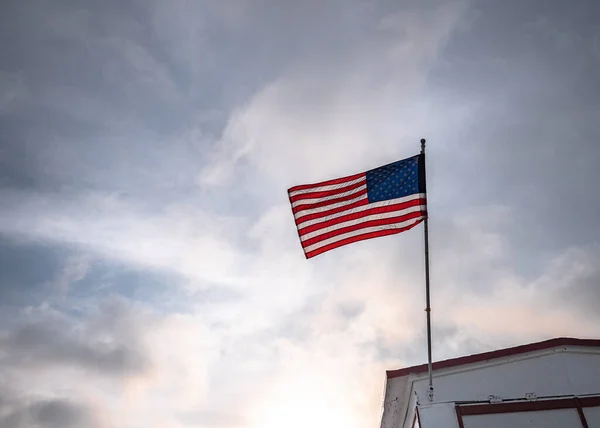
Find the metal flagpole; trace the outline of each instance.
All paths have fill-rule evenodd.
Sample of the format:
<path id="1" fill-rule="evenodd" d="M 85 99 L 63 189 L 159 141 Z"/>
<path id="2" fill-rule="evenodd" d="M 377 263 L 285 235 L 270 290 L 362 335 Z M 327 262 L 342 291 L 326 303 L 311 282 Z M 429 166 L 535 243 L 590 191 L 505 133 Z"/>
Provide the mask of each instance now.
<path id="1" fill-rule="evenodd" d="M 429 385 L 428 392 L 429 401 L 432 402 L 434 392 L 432 374 L 432 355 L 431 332 L 431 318 L 430 295 L 429 254 L 428 223 L 428 213 L 424 220 L 424 239 L 425 261 L 425 271 L 426 293 L 426 305 L 427 335 L 428 366 Z M 425 148 L 426 142 L 425 138 L 420 140 L 421 146 L 421 154 L 423 158 L 423 166 L 425 169 Z M 425 177 L 425 171 L 423 171 L 423 177 Z"/>

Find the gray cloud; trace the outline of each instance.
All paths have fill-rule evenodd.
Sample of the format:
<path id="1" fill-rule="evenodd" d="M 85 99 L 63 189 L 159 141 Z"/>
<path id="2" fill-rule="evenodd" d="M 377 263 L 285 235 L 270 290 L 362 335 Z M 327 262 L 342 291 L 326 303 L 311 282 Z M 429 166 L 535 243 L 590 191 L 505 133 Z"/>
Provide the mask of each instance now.
<path id="1" fill-rule="evenodd" d="M 22 363 L 34 366 L 45 366 L 57 364 L 74 364 L 109 374 L 122 375 L 138 373 L 144 369 L 146 363 L 138 350 L 125 343 L 106 345 L 87 343 L 87 339 L 71 337 L 63 332 L 69 326 L 59 323 L 50 326 L 46 323 L 28 324 L 11 333 L 7 339 L 2 341 L 0 346 L 10 355 L 8 364 Z"/>
<path id="2" fill-rule="evenodd" d="M 600 178 L 596 165 L 600 160 L 599 132 L 596 125 L 600 112 L 600 85 L 594 77 L 600 63 L 591 53 L 596 27 L 592 17 L 599 12 L 598 5 L 593 2 L 580 2 L 572 7 L 560 4 L 533 1 L 510 4 L 474 4 L 470 12 L 469 29 L 457 32 L 441 55 L 441 66 L 433 70 L 429 94 L 441 93 L 439 112 L 458 106 L 466 107 L 469 112 L 466 121 L 446 135 L 435 135 L 430 145 L 433 175 L 431 189 L 434 193 L 436 181 L 451 176 L 452 186 L 443 186 L 443 190 L 472 201 L 493 201 L 511 206 L 522 212 L 519 220 L 507 234 L 520 244 L 515 247 L 515 261 L 524 269 L 536 265 L 538 255 L 560 249 L 566 245 L 581 244 L 600 239 L 595 223 L 600 201 L 595 190 Z M 449 148 L 449 152 L 436 152 L 437 142 Z M 468 194 L 460 193 L 461 189 L 469 189 Z M 583 203 L 586 209 L 576 209 Z"/>
<path id="3" fill-rule="evenodd" d="M 67 293 L 72 285 L 84 279 L 90 270 L 91 262 L 89 256 L 78 254 L 80 255 L 70 257 L 66 260 L 65 265 L 62 270 L 54 279 L 52 285 L 61 293 Z"/>
<path id="4" fill-rule="evenodd" d="M 551 261 L 548 265 L 546 273 L 532 285 L 546 292 L 540 292 L 540 305 L 545 304 L 549 301 L 559 307 L 567 307 L 593 320 L 600 322 L 600 314 L 598 310 L 600 306 L 600 290 L 597 285 L 600 281 L 600 267 L 597 262 L 600 258 L 600 248 L 597 243 L 589 246 L 569 248 L 560 256 Z"/>
<path id="5" fill-rule="evenodd" d="M 103 426 L 99 421 L 92 408 L 80 403 L 66 399 L 46 398 L 31 396 L 22 396 L 3 388 L 0 392 L 0 428 L 99 428 Z"/>
<path id="6" fill-rule="evenodd" d="M 62 258 L 67 257 L 69 251 L 42 245 L 29 245 L 23 242 L 17 242 L 13 240 L 0 238 L 0 299 L 4 305 L 24 306 L 32 303 L 38 299 L 44 284 L 51 277 L 58 274 Z M 31 264 L 31 260 L 35 260 L 35 264 Z"/>
<path id="7" fill-rule="evenodd" d="M 459 326 L 438 323 L 434 323 L 432 329 L 432 350 L 434 362 L 441 360 L 498 349 L 504 345 L 496 341 L 492 341 L 487 338 L 474 336 L 470 331 L 465 331 Z M 425 362 L 424 357 L 427 347 L 426 331 L 422 329 L 419 335 L 413 340 L 390 343 L 382 338 L 374 341 L 365 346 L 365 350 L 373 349 L 381 360 L 392 361 L 402 361 L 402 367 L 389 367 L 389 369 L 399 368 L 422 364 Z"/>
<path id="8" fill-rule="evenodd" d="M 79 324 L 65 317 L 51 311 L 42 310 L 12 326 L 0 340 L 0 347 L 3 355 L 0 359 L 0 368 L 50 368 L 60 366 L 70 366 L 79 367 L 89 371 L 112 376 L 124 376 L 137 375 L 146 371 L 150 364 L 137 335 L 137 325 L 123 304 L 118 301 L 102 305 L 100 314 L 88 318 Z"/>
<path id="9" fill-rule="evenodd" d="M 97 427 L 99 412 L 74 398 L 94 397 L 123 426 L 261 426 L 285 424 L 289 413 L 321 416 L 304 410 L 340 399 L 340 409 L 328 405 L 329 425 L 362 426 L 377 406 L 369 397 L 378 395 L 383 368 L 424 362 L 421 232 L 357 244 L 306 263 L 302 258 L 284 192 L 287 186 L 365 169 L 418 151 L 418 138 L 427 137 L 434 318 L 434 357 L 443 359 L 556 334 L 598 334 L 598 211 L 600 101 L 598 3 L 592 0 L 567 5 L 539 0 L 490 2 L 309 0 L 300 2 L 223 0 L 219 2 L 140 0 L 103 2 L 59 0 L 51 2 L 0 1 L 0 262 L 0 376 L 19 388 L 18 393 L 0 392 L 0 428 Z M 104 303 L 111 292 L 153 307 L 149 318 L 121 298 Z"/>

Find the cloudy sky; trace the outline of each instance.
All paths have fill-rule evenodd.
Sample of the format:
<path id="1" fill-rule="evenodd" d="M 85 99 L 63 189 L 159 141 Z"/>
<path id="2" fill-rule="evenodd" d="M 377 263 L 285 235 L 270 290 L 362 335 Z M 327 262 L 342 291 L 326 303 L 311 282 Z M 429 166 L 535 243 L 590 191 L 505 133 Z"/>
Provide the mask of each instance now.
<path id="1" fill-rule="evenodd" d="M 235 428 L 376 427 L 379 419 L 385 370 L 426 362 L 422 226 L 399 235 L 354 244 L 305 261 L 285 192 L 294 185 L 348 175 L 417 154 L 421 137 L 427 137 L 435 360 L 558 336 L 600 337 L 600 328 L 600 110 L 600 5 L 597 1 L 273 0 L 170 0 L 52 1 L 4 0 L 0 7 L 0 428 Z"/>

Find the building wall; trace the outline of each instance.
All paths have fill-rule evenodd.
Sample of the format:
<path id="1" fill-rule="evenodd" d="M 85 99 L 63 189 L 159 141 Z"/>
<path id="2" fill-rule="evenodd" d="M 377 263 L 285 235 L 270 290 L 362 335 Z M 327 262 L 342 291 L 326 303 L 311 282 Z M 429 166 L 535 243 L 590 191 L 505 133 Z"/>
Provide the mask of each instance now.
<path id="1" fill-rule="evenodd" d="M 496 414 L 469 416 L 463 418 L 464 428 L 504 428 L 508 427 L 515 428 L 573 428 L 582 427 L 579 416 L 576 409 L 562 409 L 558 410 L 552 410 L 529 412 L 523 412 L 500 414 Z"/>
<path id="2" fill-rule="evenodd" d="M 534 393 L 539 397 L 550 396 L 600 394 L 600 352 L 596 350 L 566 352 L 559 350 L 549 353 L 506 358 L 500 361 L 450 369 L 434 374 L 435 402 L 480 401 L 489 400 L 490 394 L 504 399 L 511 398 L 525 398 L 526 393 Z M 413 382 L 413 388 L 422 403 L 426 403 L 428 382 L 426 374 Z"/>
<path id="3" fill-rule="evenodd" d="M 491 395 L 505 401 L 513 399 L 525 400 L 526 394 L 533 393 L 540 399 L 556 396 L 581 396 L 600 393 L 600 350 L 596 348 L 556 348 L 556 349 L 509 357 L 497 360 L 450 368 L 434 372 L 435 397 L 433 403 L 429 403 L 427 397 L 428 378 L 426 373 L 389 380 L 385 398 L 389 400 L 399 393 L 398 388 L 409 386 L 410 393 L 402 392 L 405 403 L 406 415 L 401 413 L 402 403 L 395 403 L 396 414 L 389 413 L 382 418 L 382 428 L 412 428 L 414 409 L 418 402 L 421 428 L 459 428 L 455 408 L 455 402 L 489 402 Z M 541 426 L 547 427 L 580 426 L 577 411 L 572 409 L 557 411 L 525 414 L 470 416 L 465 418 L 465 428 L 519 426 L 521 422 L 530 428 Z M 595 407 L 583 410 L 594 422 L 594 426 L 600 427 L 600 410 Z M 574 415 L 578 424 L 569 425 Z"/>
<path id="4" fill-rule="evenodd" d="M 598 407 L 591 407 L 583 409 L 586 418 L 589 426 L 591 428 L 597 427 L 596 428 L 600 427 L 600 406 Z"/>

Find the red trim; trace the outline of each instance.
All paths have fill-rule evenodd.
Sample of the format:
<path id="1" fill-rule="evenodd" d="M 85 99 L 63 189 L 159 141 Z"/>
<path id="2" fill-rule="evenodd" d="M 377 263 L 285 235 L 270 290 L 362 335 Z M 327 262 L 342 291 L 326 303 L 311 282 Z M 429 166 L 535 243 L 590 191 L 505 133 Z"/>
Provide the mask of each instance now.
<path id="1" fill-rule="evenodd" d="M 576 401 L 572 398 L 562 399 L 535 401 L 503 402 L 504 403 L 488 404 L 466 405 L 461 406 L 461 416 L 471 416 L 489 414 L 496 414 L 522 412 L 526 412 L 550 410 L 569 409 L 569 408 L 576 409 L 577 405 Z"/>
<path id="2" fill-rule="evenodd" d="M 579 401 L 582 407 L 600 407 L 600 396 L 594 396 L 592 397 L 581 397 L 580 396 Z"/>
<path id="3" fill-rule="evenodd" d="M 589 428 L 589 426 L 586 419 L 585 414 L 584 414 L 581 402 L 579 399 L 580 398 L 575 398 L 576 406 L 580 419 L 581 422 L 584 428 Z"/>
<path id="4" fill-rule="evenodd" d="M 433 370 L 437 370 L 469 364 L 527 353 L 559 347 L 569 346 L 590 347 L 600 347 L 600 339 L 555 338 L 549 340 L 488 352 L 440 361 L 433 363 Z M 386 373 L 388 379 L 405 376 L 409 374 L 414 374 L 427 372 L 428 368 L 427 364 L 423 364 L 406 368 L 395 370 L 388 370 Z"/>
<path id="5" fill-rule="evenodd" d="M 457 418 L 457 420 L 459 428 L 465 428 L 464 426 L 464 422 L 462 416 L 462 407 L 460 406 L 455 406 L 455 410 Z"/>
<path id="6" fill-rule="evenodd" d="M 583 409 L 583 408 L 600 406 L 600 396 L 586 397 L 581 398 L 577 397 L 572 398 L 531 401 L 508 402 L 493 404 L 457 405 L 455 407 L 459 428 L 464 428 L 464 424 L 463 417 L 481 415 L 541 411 L 567 409 L 572 409 L 577 410 L 579 418 L 583 428 L 589 428 Z"/>
<path id="7" fill-rule="evenodd" d="M 421 428 L 422 428 L 420 417 L 419 410 L 418 406 L 415 406 L 415 411 L 413 417 L 413 422 L 412 420 L 411 428 L 415 428 L 415 424 L 418 423 L 418 427 Z"/>

